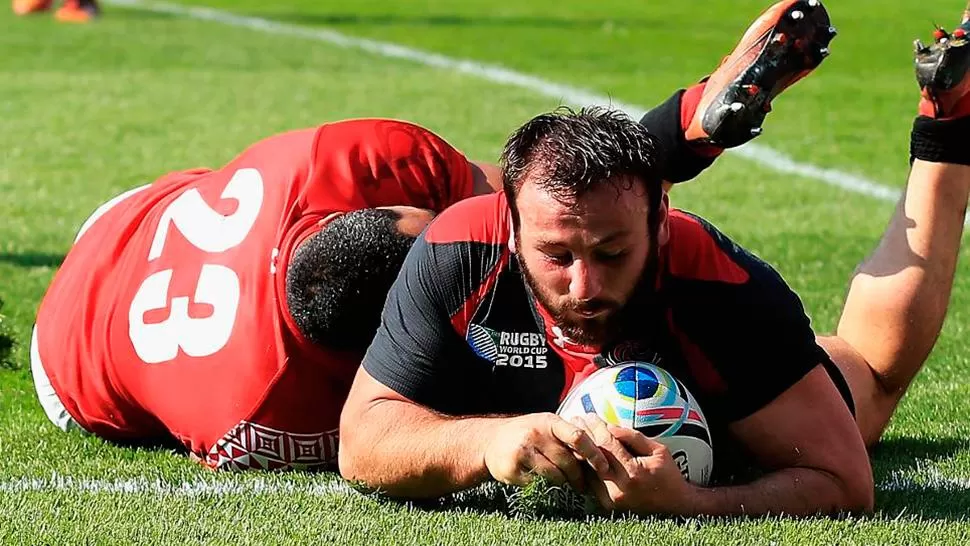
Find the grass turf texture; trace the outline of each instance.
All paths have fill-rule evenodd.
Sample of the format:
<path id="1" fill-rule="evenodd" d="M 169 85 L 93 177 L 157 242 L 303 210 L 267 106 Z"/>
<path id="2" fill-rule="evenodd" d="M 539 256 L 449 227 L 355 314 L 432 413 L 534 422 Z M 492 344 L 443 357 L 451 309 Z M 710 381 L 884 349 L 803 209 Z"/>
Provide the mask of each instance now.
<path id="1" fill-rule="evenodd" d="M 15 340 L 11 367 L 0 371 L 0 543 L 177 542 L 236 543 L 293 542 L 463 544 L 500 543 L 649 544 L 718 543 L 965 543 L 970 532 L 970 469 L 967 334 L 970 287 L 965 264 L 960 265 L 950 316 L 934 355 L 901 406 L 883 444 L 876 450 L 877 515 L 861 519 L 634 520 L 549 518 L 540 495 L 524 502 L 494 491 L 435 506 L 400 505 L 346 491 L 332 474 L 213 474 L 166 450 L 123 448 L 53 430 L 33 397 L 27 357 L 29 331 L 37 304 L 82 221 L 101 201 L 170 170 L 223 163 L 252 141 L 278 131 L 353 116 L 392 116 L 417 121 L 439 132 L 474 158 L 494 160 L 506 135 L 527 117 L 557 105 L 556 101 L 461 75 L 300 39 L 109 6 L 103 20 L 88 26 L 61 26 L 44 16 L 21 20 L 0 9 L 0 117 L 0 299 Z M 332 0 L 207 0 L 207 5 L 503 65 L 643 105 L 652 105 L 707 72 L 731 47 L 765 2 L 641 3 L 620 1 L 542 0 L 497 5 L 487 0 L 428 0 L 419 5 L 381 0 L 349 4 Z M 804 161 L 859 173 L 898 187 L 905 179 L 908 128 L 917 101 L 909 54 L 911 38 L 928 36 L 931 21 L 954 22 L 963 6 L 958 0 L 930 3 L 845 0 L 829 7 L 841 33 L 821 71 L 778 100 L 760 141 Z M 747 247 L 773 263 L 802 296 L 818 330 L 830 331 L 835 324 L 848 276 L 876 243 L 892 205 L 759 168 L 729 155 L 700 180 L 676 189 L 674 204 L 701 213 Z"/>

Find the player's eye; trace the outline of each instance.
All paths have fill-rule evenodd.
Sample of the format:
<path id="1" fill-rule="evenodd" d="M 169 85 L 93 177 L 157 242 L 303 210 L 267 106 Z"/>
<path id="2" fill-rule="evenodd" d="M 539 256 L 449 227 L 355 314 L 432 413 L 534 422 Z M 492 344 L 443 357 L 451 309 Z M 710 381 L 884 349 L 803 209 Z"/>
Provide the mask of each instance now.
<path id="1" fill-rule="evenodd" d="M 595 258 L 599 261 L 607 263 L 621 261 L 628 255 L 628 251 L 624 249 L 618 250 L 608 249 L 610 250 L 596 250 L 594 253 Z"/>
<path id="2" fill-rule="evenodd" d="M 557 266 L 568 266 L 573 260 L 572 252 L 552 251 L 542 251 L 543 256 L 546 261 Z"/>

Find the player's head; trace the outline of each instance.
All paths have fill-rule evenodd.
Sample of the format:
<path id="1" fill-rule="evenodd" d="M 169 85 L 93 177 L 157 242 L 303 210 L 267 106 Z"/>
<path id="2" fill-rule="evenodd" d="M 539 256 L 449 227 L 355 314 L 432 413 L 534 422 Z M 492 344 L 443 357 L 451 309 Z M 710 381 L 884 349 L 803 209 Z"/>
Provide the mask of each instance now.
<path id="1" fill-rule="evenodd" d="M 340 350 L 363 350 L 369 345 L 377 330 L 384 301 L 412 243 L 434 216 L 431 211 L 412 207 L 386 207 L 361 210 L 332 216 L 320 232 L 307 239 L 293 254 L 286 275 L 286 293 L 289 310 L 301 332 L 314 343 Z"/>
<path id="2" fill-rule="evenodd" d="M 511 210 L 517 254 L 525 277 L 535 294 L 570 339 L 583 343 L 600 343 L 607 337 L 613 319 L 639 286 L 642 279 L 654 276 L 660 228 L 666 224 L 666 201 L 661 188 L 661 171 L 659 145 L 643 127 L 620 112 L 602 108 L 589 108 L 578 111 L 562 109 L 533 118 L 510 136 L 502 155 L 504 189 Z"/>

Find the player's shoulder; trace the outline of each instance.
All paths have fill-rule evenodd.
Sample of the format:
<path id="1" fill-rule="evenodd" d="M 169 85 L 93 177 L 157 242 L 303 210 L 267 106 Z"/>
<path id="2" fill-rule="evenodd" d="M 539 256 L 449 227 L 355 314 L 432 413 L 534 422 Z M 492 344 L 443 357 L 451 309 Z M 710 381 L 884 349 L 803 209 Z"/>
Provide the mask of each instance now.
<path id="1" fill-rule="evenodd" d="M 783 278 L 771 265 L 733 241 L 704 218 L 681 211 L 672 211 L 670 218 L 670 243 L 665 253 L 666 291 L 672 310 L 673 325 L 704 351 L 728 365 L 731 357 L 724 352 L 739 339 L 752 337 L 776 340 L 790 339 L 792 335 L 812 335 L 808 319 L 799 297 Z"/>
<path id="2" fill-rule="evenodd" d="M 430 292 L 435 293 L 451 316 L 463 309 L 468 308 L 476 293 L 483 297 L 482 287 L 487 286 L 504 271 L 509 262 L 510 252 L 510 221 L 504 195 L 492 194 L 467 199 L 447 208 L 428 226 L 407 257 L 404 267 L 408 275 L 417 275 Z"/>
<path id="3" fill-rule="evenodd" d="M 364 143 L 371 142 L 389 145 L 396 139 L 404 139 L 410 143 L 444 143 L 443 139 L 431 130 L 414 122 L 393 118 L 368 117 L 370 118 L 352 118 L 321 124 L 316 129 L 316 137 L 318 142 L 353 142 Z"/>
<path id="4" fill-rule="evenodd" d="M 423 238 L 425 242 L 436 245 L 457 243 L 491 245 L 507 245 L 511 235 L 511 221 L 509 209 L 503 192 L 469 198 L 459 202 L 446 209 L 434 219 L 425 232 Z"/>
<path id="5" fill-rule="evenodd" d="M 664 254 L 666 261 L 666 269 L 673 277 L 686 280 L 711 281 L 732 284 L 746 284 L 752 276 L 759 277 L 766 273 L 774 273 L 768 264 L 735 242 L 704 218 L 683 210 L 671 209 L 669 216 L 670 239 Z"/>

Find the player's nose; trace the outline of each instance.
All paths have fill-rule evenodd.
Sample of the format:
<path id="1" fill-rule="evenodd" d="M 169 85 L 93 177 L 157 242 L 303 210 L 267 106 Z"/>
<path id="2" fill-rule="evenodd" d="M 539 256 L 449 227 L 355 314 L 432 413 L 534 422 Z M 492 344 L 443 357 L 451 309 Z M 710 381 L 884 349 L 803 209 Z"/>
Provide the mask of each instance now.
<path id="1" fill-rule="evenodd" d="M 594 299 L 599 295 L 602 289 L 602 275 L 595 266 L 591 266 L 587 260 L 577 259 L 570 266 L 569 271 L 570 275 L 569 294 L 572 299 L 579 301 Z"/>

